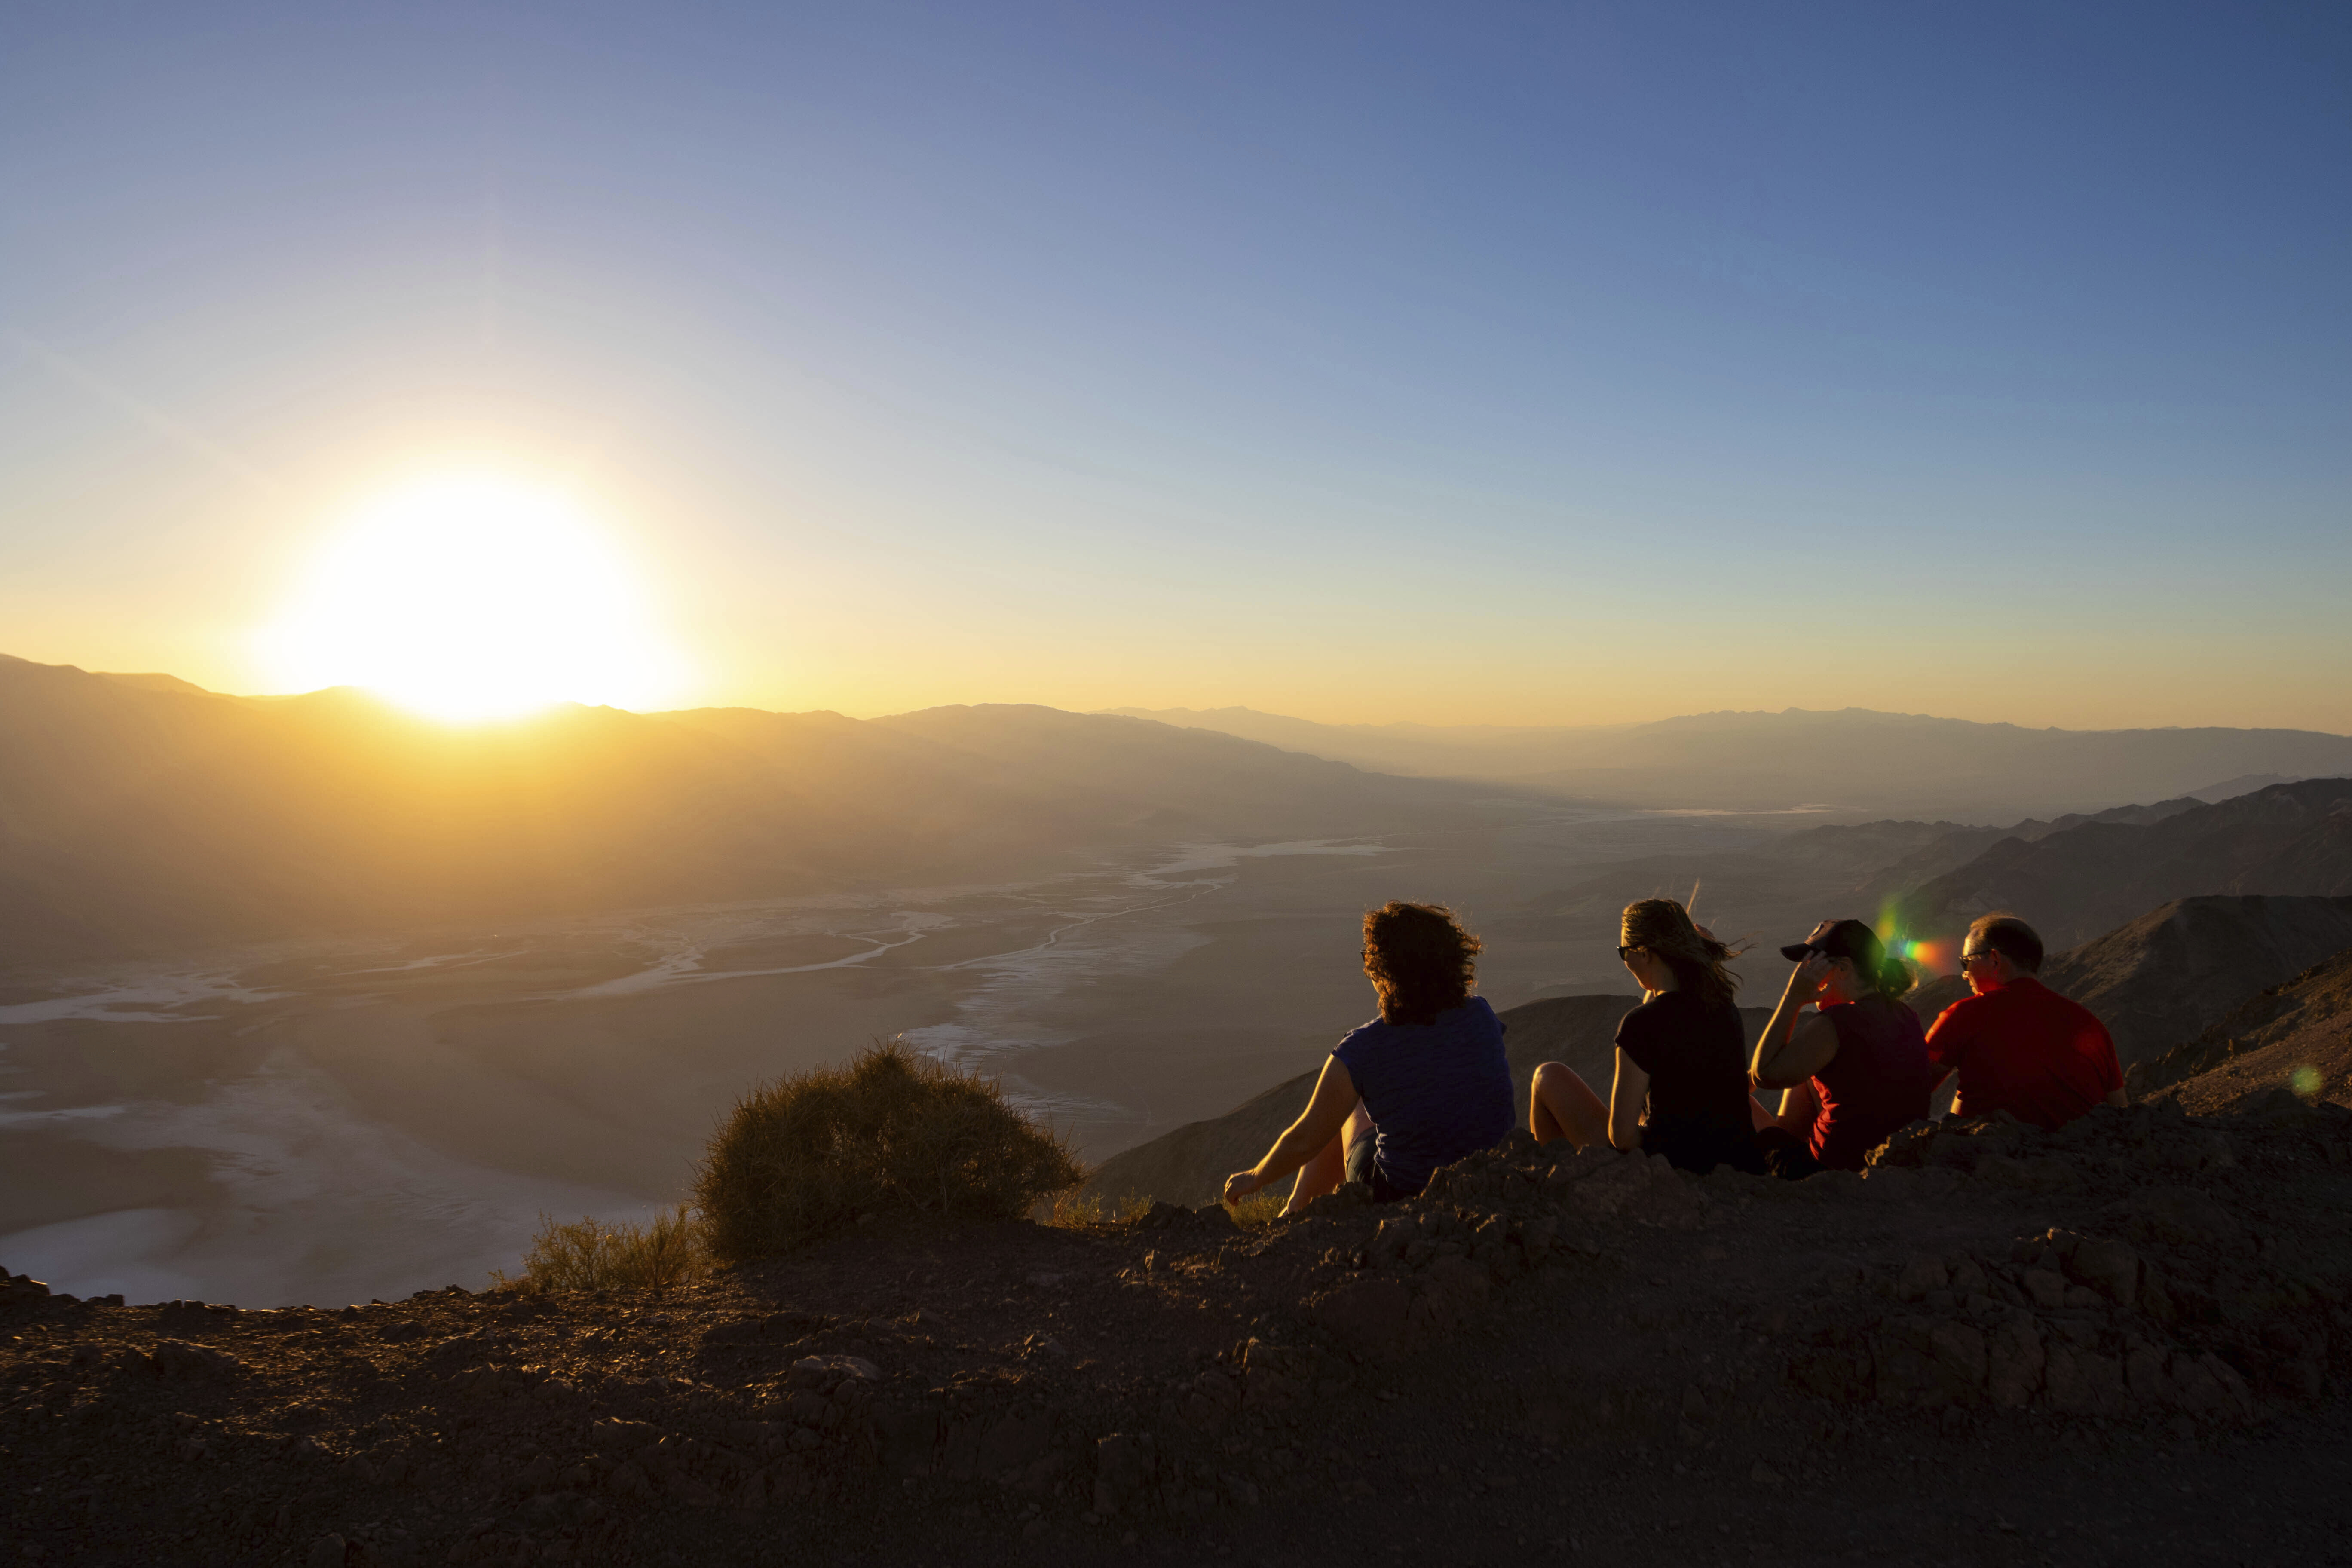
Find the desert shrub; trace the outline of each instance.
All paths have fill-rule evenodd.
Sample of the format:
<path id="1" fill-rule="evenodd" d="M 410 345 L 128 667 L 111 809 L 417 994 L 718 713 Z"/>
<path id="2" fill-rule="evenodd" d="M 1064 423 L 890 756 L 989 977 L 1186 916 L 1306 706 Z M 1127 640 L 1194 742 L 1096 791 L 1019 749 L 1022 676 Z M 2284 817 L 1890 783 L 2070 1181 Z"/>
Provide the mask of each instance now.
<path id="1" fill-rule="evenodd" d="M 1045 1194 L 1078 1185 L 1087 1173 L 1060 1137 L 1036 1126 L 1003 1100 L 998 1084 L 939 1064 L 895 1038 L 877 1042 L 846 1066 L 819 1068 L 760 1086 L 738 1103 L 711 1141 L 696 1175 L 695 1196 L 717 1255 L 731 1259 L 776 1254 L 886 1210 L 918 1211 L 950 1220 L 1020 1217 Z"/>
<path id="2" fill-rule="evenodd" d="M 1287 1200 L 1289 1188 L 1286 1183 L 1265 1188 L 1226 1206 L 1237 1223 L 1245 1228 L 1260 1228 L 1273 1222 Z"/>
<path id="3" fill-rule="evenodd" d="M 1149 1211 L 1151 1199 L 1133 1193 L 1115 1200 L 1099 1192 L 1064 1191 L 1055 1195 L 1044 1222 L 1058 1227 L 1082 1229 L 1130 1224 Z"/>
<path id="4" fill-rule="evenodd" d="M 688 1282 L 707 1273 L 712 1262 L 701 1219 L 681 1204 L 642 1226 L 628 1223 L 607 1225 L 587 1216 L 576 1222 L 561 1222 L 545 1214 L 518 1277 L 493 1272 L 496 1286 L 532 1292 L 607 1289 L 659 1289 Z"/>

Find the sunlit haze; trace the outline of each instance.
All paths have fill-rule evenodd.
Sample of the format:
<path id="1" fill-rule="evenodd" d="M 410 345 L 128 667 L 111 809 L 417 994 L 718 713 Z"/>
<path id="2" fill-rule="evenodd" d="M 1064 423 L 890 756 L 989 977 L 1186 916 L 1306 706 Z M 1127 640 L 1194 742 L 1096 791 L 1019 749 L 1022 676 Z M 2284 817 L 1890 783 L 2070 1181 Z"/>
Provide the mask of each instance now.
<path id="1" fill-rule="evenodd" d="M 0 652 L 260 693 L 359 680 L 446 714 L 501 711 L 545 699 L 891 712 L 955 701 L 1256 709 L 1340 722 L 1609 723 L 1720 709 L 1866 707 L 2031 724 L 2351 726 L 2352 127 L 2352 15 L 2340 8 L 1187 6 L 1171 8 L 826 5 L 688 12 L 424 5 L 34 8 L 12 16 L 0 74 Z M 383 498 L 436 474 L 495 475 L 512 497 L 458 514 Z"/>
<path id="2" fill-rule="evenodd" d="M 282 614 L 257 638 L 268 681 L 277 689 L 301 690 L 333 685 L 361 686 L 433 717 L 461 720 L 511 716 L 560 700 L 640 708 L 658 705 L 682 689 L 680 662 L 652 627 L 631 566 L 574 501 L 560 493 L 496 476 L 457 474 L 410 482 L 367 502 L 334 526 Z"/>

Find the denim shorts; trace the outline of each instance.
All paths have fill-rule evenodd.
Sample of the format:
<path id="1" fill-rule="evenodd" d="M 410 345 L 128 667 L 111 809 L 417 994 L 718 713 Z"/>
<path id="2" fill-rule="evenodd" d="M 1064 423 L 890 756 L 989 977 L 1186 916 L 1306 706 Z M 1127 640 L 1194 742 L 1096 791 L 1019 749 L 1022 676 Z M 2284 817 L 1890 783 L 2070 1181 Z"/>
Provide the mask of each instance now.
<path id="1" fill-rule="evenodd" d="M 1377 1133 L 1369 1132 L 1348 1145 L 1345 1159 L 1345 1173 L 1347 1181 L 1362 1183 L 1370 1187 L 1375 1202 L 1385 1203 L 1400 1201 L 1416 1194 L 1390 1182 L 1376 1162 Z"/>

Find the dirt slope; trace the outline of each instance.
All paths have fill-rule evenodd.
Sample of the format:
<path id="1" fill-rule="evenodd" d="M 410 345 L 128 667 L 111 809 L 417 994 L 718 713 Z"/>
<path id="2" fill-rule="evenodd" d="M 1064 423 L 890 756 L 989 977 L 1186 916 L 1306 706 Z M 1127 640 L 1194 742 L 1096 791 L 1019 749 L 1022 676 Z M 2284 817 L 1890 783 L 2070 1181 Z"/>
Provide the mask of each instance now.
<path id="1" fill-rule="evenodd" d="M 2098 1112 L 2055 1136 L 1987 1123 L 1898 1140 L 1869 1173 L 1788 1184 L 1722 1173 L 1700 1182 L 1635 1156 L 1561 1157 L 1525 1141 L 1451 1169 L 1424 1198 L 1379 1210 L 1344 1191 L 1299 1221 L 1260 1234 L 1171 1209 L 1132 1229 L 868 1230 L 669 1299 L 528 1299 L 443 1292 L 337 1312 L 76 1303 L 17 1283 L 0 1296 L 0 1440 L 11 1560 L 92 1563 L 1010 1563 L 1708 1562 L 2323 1562 L 2352 1522 L 2346 1378 L 2352 1373 L 2352 1113 L 2333 1106 L 2283 1121 L 2186 1118 L 2175 1108 Z"/>
<path id="2" fill-rule="evenodd" d="M 1315 1068 L 1273 1088 L 1223 1116 L 1187 1124 L 1105 1161 L 1089 1179 L 1087 1190 L 1117 1199 L 1138 1195 L 1193 1206 L 1215 1201 L 1226 1174 L 1251 1166 L 1305 1108 L 1320 1063 Z M 1517 1104 L 1524 1111 L 1535 1067 L 1548 1060 L 1564 1060 L 1606 1097 L 1613 1068 L 1613 1038 L 1619 1021 L 1639 1000 L 1633 995 L 1603 994 L 1543 999 L 1501 1012 Z M 1750 1042 L 1769 1019 L 1769 1009 L 1742 1009 Z"/>
<path id="3" fill-rule="evenodd" d="M 2135 1068 L 2128 1081 L 2136 1097 L 2158 1093 L 2200 1113 L 2251 1107 L 2287 1090 L 2309 1099 L 2352 1100 L 2352 947 L 2248 1000 L 2201 1035 Z"/>

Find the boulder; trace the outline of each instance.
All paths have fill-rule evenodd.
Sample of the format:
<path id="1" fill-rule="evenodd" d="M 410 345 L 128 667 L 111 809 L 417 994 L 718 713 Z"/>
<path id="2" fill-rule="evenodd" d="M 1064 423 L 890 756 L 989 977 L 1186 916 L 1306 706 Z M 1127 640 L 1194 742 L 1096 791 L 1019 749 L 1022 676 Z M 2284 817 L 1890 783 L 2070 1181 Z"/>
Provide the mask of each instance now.
<path id="1" fill-rule="evenodd" d="M 2188 1247 L 2233 1249 L 2243 1244 L 2243 1231 L 2236 1217 L 2214 1199 L 2192 1188 L 2170 1184 L 2139 1188 L 2127 1199 L 2128 1231 L 2135 1238 L 2159 1241 Z"/>
<path id="2" fill-rule="evenodd" d="M 2045 1310 L 2056 1310 L 2063 1306 L 2067 1282 L 2063 1275 L 2054 1270 L 2041 1268 L 2029 1268 L 2023 1271 L 2022 1279 L 2023 1289 L 2036 1307 Z"/>
<path id="3" fill-rule="evenodd" d="M 789 1369 L 787 1383 L 791 1388 L 831 1391 L 845 1382 L 877 1384 L 881 1378 L 880 1369 L 873 1363 L 854 1354 L 809 1355 L 793 1362 Z"/>
<path id="4" fill-rule="evenodd" d="M 2051 1409 L 2071 1414 L 2105 1415 L 2124 1414 L 2129 1405 L 2120 1361 L 2077 1346 L 2049 1346 L 2044 1372 L 2044 1399 Z"/>
<path id="5" fill-rule="evenodd" d="M 1486 1266 L 1467 1257 L 1443 1255 L 1431 1260 L 1418 1297 L 1407 1313 L 1410 1323 L 1443 1330 L 1459 1325 L 1475 1314 L 1485 1304 L 1492 1289 L 1492 1276 Z"/>
<path id="6" fill-rule="evenodd" d="M 929 1406 L 905 1402 L 890 1402 L 878 1405 L 873 1414 L 874 1436 L 879 1461 L 887 1474 L 900 1477 L 922 1476 L 930 1473 L 940 1430 L 940 1411 Z"/>
<path id="7" fill-rule="evenodd" d="M 981 1440 L 974 1468 L 982 1477 L 1002 1478 L 1013 1471 L 1024 1471 L 1044 1455 L 1052 1439 L 1053 1425 L 1050 1416 L 1041 1406 L 1022 1406 L 1009 1412 L 987 1427 Z"/>
<path id="8" fill-rule="evenodd" d="M 1996 1327 L 1987 1346 L 1989 1395 L 1995 1407 L 2018 1408 L 2027 1405 L 2041 1389 L 2046 1359 L 2037 1322 L 2030 1313 L 2017 1312 Z"/>
<path id="9" fill-rule="evenodd" d="M 1100 1516 L 1112 1518 L 1139 1500 L 1151 1486 L 1157 1468 L 1157 1455 L 1149 1435 L 1114 1434 L 1097 1440 L 1092 1511 Z"/>
<path id="10" fill-rule="evenodd" d="M 2233 1422 L 2252 1420 L 2258 1411 L 2250 1391 L 2237 1371 L 2214 1354 L 2195 1355 L 2184 1351 L 2173 1353 L 2168 1369 L 2177 1402 L 2180 1407 L 2194 1414 Z"/>
<path id="11" fill-rule="evenodd" d="M 1385 1361 L 1398 1352 L 1414 1305 L 1406 1284 L 1392 1278 L 1363 1277 L 1348 1280 L 1318 1300 L 1312 1308 L 1313 1318 L 1345 1351 L 1367 1360 Z"/>
<path id="12" fill-rule="evenodd" d="M 2124 1242 L 2109 1239 L 2084 1239 L 2073 1250 L 2065 1261 L 2068 1277 L 2119 1307 L 2129 1308 L 2136 1303 L 2140 1264 L 2137 1253 Z"/>
<path id="13" fill-rule="evenodd" d="M 1947 1319 L 1912 1318 L 1893 1321 L 1881 1334 L 1874 1356 L 1876 1397 L 1883 1403 L 1927 1407 L 1980 1403 L 1989 1371 L 1989 1355 L 1983 1334 L 1971 1325 Z"/>
<path id="14" fill-rule="evenodd" d="M 1950 1281 L 1943 1258 L 1924 1253 L 1907 1258 L 1895 1282 L 1896 1298 L 1909 1303 L 1924 1300 L 1930 1291 L 1946 1289 Z"/>

